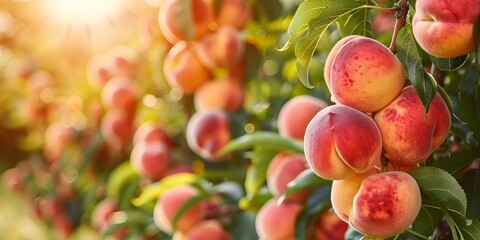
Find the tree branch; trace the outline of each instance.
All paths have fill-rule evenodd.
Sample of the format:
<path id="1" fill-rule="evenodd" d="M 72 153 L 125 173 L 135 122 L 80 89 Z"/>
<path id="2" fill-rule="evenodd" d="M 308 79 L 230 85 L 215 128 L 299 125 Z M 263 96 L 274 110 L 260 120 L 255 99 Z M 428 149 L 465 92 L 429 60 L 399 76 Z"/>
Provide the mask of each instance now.
<path id="1" fill-rule="evenodd" d="M 400 29 L 404 27 L 406 23 L 408 14 L 409 6 L 408 0 L 399 0 L 395 5 L 396 10 L 395 13 L 396 20 L 395 22 L 394 31 L 392 36 L 392 40 L 389 48 L 392 53 L 396 54 L 397 50 L 396 40 Z"/>

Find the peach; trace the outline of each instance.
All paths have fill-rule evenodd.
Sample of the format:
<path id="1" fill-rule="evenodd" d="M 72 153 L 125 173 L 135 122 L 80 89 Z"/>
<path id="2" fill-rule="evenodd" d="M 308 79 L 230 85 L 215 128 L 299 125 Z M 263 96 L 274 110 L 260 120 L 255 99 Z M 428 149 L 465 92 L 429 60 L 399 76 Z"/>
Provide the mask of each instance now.
<path id="1" fill-rule="evenodd" d="M 219 28 L 216 32 L 205 35 L 200 41 L 197 49 L 199 60 L 206 66 L 211 69 L 222 68 L 229 68 L 235 65 L 243 56 L 245 47 L 243 42 L 240 38 L 238 30 L 230 26 L 226 25 Z"/>
<path id="2" fill-rule="evenodd" d="M 59 160 L 62 156 L 64 152 L 67 148 L 75 139 L 76 135 L 76 131 L 72 128 L 63 126 L 60 122 L 54 122 L 48 126 L 45 132 L 44 139 L 45 143 L 44 150 L 44 154 L 47 160 L 51 162 L 55 162 Z"/>
<path id="3" fill-rule="evenodd" d="M 341 40 L 333 47 L 328 56 L 326 61 L 324 73 L 326 83 L 332 95 L 332 101 L 352 107 L 364 112 L 374 112 L 379 110 L 392 101 L 401 91 L 405 82 L 405 75 L 404 70 L 399 60 L 393 55 L 391 51 L 379 42 L 373 39 L 359 36 L 350 36 Z"/>
<path id="4" fill-rule="evenodd" d="M 141 175 L 156 180 L 160 179 L 167 171 L 170 160 L 170 152 L 168 146 L 162 142 L 158 141 L 151 142 L 140 142 L 136 144 L 133 148 L 130 159 L 132 167 L 136 171 Z"/>
<path id="5" fill-rule="evenodd" d="M 430 105 L 428 113 L 425 115 L 425 110 L 415 90 L 412 86 L 407 86 L 393 102 L 375 114 L 374 118 L 380 130 L 383 140 L 383 145 L 386 155 L 392 162 L 402 165 L 412 165 L 423 162 L 447 137 L 451 126 L 451 120 L 448 108 L 445 102 L 438 93 Z"/>
<path id="6" fill-rule="evenodd" d="M 149 142 L 160 141 L 167 145 L 170 148 L 174 147 L 175 143 L 173 139 L 167 134 L 164 128 L 161 124 L 150 122 L 145 122 L 138 127 L 133 137 L 133 143 L 136 144 L 142 141 Z"/>
<path id="7" fill-rule="evenodd" d="M 364 179 L 358 191 L 353 200 L 353 205 L 349 215 L 349 224 L 362 234 L 377 238 L 387 238 L 403 232 L 412 224 L 419 212 L 421 205 L 421 196 L 419 188 L 414 178 L 403 172 L 386 172 L 372 175 Z"/>
<path id="8" fill-rule="evenodd" d="M 276 240 L 293 239 L 295 230 L 295 225 L 296 219 L 298 215 L 302 208 L 302 205 L 294 203 L 283 203 L 277 206 L 277 199 L 273 198 L 266 202 L 261 208 L 258 213 L 256 217 L 255 225 L 256 229 L 259 239 L 266 240 Z"/>
<path id="9" fill-rule="evenodd" d="M 116 150 L 120 150 L 128 146 L 130 143 L 134 130 L 132 119 L 132 116 L 124 112 L 117 109 L 111 109 L 106 113 L 102 119 L 101 126 L 101 133 L 105 142 L 111 147 Z"/>
<path id="10" fill-rule="evenodd" d="M 251 12 L 250 8 L 245 0 L 223 0 L 219 10 L 218 9 L 218 14 L 216 20 L 219 25 L 230 25 L 240 30 L 242 30 L 247 24 L 250 18 Z"/>
<path id="11" fill-rule="evenodd" d="M 416 9 L 412 22 L 413 32 L 415 38 L 419 45 L 428 53 L 435 56 L 445 58 L 455 57 L 464 55 L 474 50 L 475 46 L 474 39 L 474 24 L 480 14 L 480 0 L 451 0 L 447 1 L 417 0 L 415 5 Z"/>
<path id="12" fill-rule="evenodd" d="M 111 224 L 109 222 L 115 212 L 119 211 L 119 209 L 117 201 L 113 199 L 104 199 L 96 205 L 92 212 L 91 217 L 91 223 L 93 228 L 100 231 L 105 231 L 109 228 L 107 227 Z"/>
<path id="13" fill-rule="evenodd" d="M 165 77 L 167 81 L 172 88 L 177 88 L 188 94 L 193 93 L 199 86 L 211 79 L 211 73 L 200 61 L 192 46 L 184 42 L 179 42 L 170 49 L 165 59 L 163 68 Z"/>
<path id="14" fill-rule="evenodd" d="M 193 0 L 189 1 L 191 5 L 189 8 L 192 12 L 184 11 L 178 7 L 185 7 L 178 4 L 183 4 L 181 0 L 165 0 L 161 5 L 159 10 L 158 19 L 161 32 L 170 43 L 175 44 L 182 40 L 196 40 L 203 36 L 208 30 L 209 25 L 213 19 L 213 13 L 212 4 L 207 0 Z M 194 30 L 191 36 L 186 35 L 185 29 L 181 29 L 185 23 L 179 23 L 179 19 L 183 21 L 186 19 L 184 15 L 179 15 L 179 13 L 191 14 L 191 18 L 193 22 L 193 26 Z"/>
<path id="15" fill-rule="evenodd" d="M 107 108 L 114 108 L 123 110 L 129 113 L 133 113 L 139 100 L 139 95 L 137 90 L 135 86 L 132 82 L 125 78 L 121 77 L 116 77 L 107 82 L 104 86 L 102 90 L 101 95 L 102 104 Z"/>
<path id="16" fill-rule="evenodd" d="M 348 224 L 340 219 L 334 212 L 325 211 L 327 212 L 322 213 L 318 220 L 315 230 L 315 240 L 343 240 L 345 236 L 345 233 L 348 228 Z"/>
<path id="17" fill-rule="evenodd" d="M 205 214 L 201 204 L 195 204 L 185 212 L 179 219 L 175 228 L 172 226 L 172 222 L 177 212 L 182 206 L 187 201 L 199 194 L 198 190 L 190 186 L 177 186 L 166 191 L 158 200 L 154 209 L 154 222 L 161 230 L 167 233 L 173 233 L 174 229 L 180 232 L 186 232 L 203 219 Z"/>
<path id="18" fill-rule="evenodd" d="M 307 169 L 307 165 L 303 156 L 286 153 L 281 152 L 274 157 L 270 163 L 267 172 L 267 184 L 270 191 L 274 196 L 279 197 L 284 194 L 287 188 L 288 183 L 293 180 L 302 172 Z M 286 201 L 305 202 L 310 192 L 311 191 L 301 191 L 287 197 Z"/>
<path id="19" fill-rule="evenodd" d="M 135 63 L 135 55 L 133 49 L 130 48 L 125 46 L 115 46 L 110 50 L 109 55 L 112 57 L 115 68 L 115 76 L 130 78 L 132 77 L 134 73 Z"/>
<path id="20" fill-rule="evenodd" d="M 297 139 L 303 141 L 306 129 L 308 124 L 317 113 L 321 110 L 328 106 L 327 103 L 320 99 L 311 96 L 305 95 L 301 95 L 293 98 L 286 102 L 282 107 L 279 113 L 278 118 L 278 130 L 280 135 Z"/>
<path id="21" fill-rule="evenodd" d="M 203 158 L 214 161 L 223 160 L 225 156 L 217 156 L 216 153 L 219 150 L 229 142 L 231 138 L 229 127 L 229 120 L 227 115 L 224 111 L 218 110 L 211 111 L 196 112 L 190 119 L 186 128 L 186 137 L 187 143 L 191 150 Z"/>
<path id="22" fill-rule="evenodd" d="M 88 64 L 87 69 L 87 77 L 91 85 L 96 86 L 102 86 L 107 83 L 110 79 L 114 77 L 115 71 L 115 66 L 114 61 L 112 57 L 107 55 L 98 55 L 93 57 Z"/>
<path id="23" fill-rule="evenodd" d="M 221 224 L 216 220 L 206 220 L 199 223 L 194 226 L 187 232 L 182 240 L 204 240 L 207 235 L 209 240 L 229 240 L 231 239 L 229 235 L 223 228 Z"/>
<path id="24" fill-rule="evenodd" d="M 194 104 L 197 111 L 212 110 L 218 110 L 225 109 L 233 112 L 240 109 L 243 105 L 245 93 L 240 83 L 232 79 L 226 78 L 228 79 L 217 79 L 213 81 L 208 82 L 204 84 L 195 92 L 194 99 Z"/>
<path id="25" fill-rule="evenodd" d="M 348 106 L 340 105 L 333 105 L 325 108 L 319 112 L 315 116 L 308 125 L 305 134 L 304 147 L 306 160 L 312 171 L 322 178 L 332 180 L 337 180 L 347 178 L 359 173 L 363 173 L 371 169 L 381 156 L 382 150 L 382 138 L 379 130 L 372 118 L 366 114 Z"/>

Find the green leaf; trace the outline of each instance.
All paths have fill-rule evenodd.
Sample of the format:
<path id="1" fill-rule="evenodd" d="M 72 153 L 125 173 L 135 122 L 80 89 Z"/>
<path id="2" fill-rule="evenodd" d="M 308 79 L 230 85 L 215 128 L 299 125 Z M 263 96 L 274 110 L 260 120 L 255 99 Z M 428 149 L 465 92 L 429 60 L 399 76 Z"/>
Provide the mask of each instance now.
<path id="1" fill-rule="evenodd" d="M 369 8 L 363 8 L 349 14 L 345 16 L 340 18 L 337 22 L 337 27 L 339 31 L 341 36 L 344 37 L 351 35 L 360 35 L 368 37 L 372 37 L 373 36 L 370 18 L 369 17 Z M 363 0 L 363 5 L 374 5 L 373 1 L 367 0 Z"/>
<path id="2" fill-rule="evenodd" d="M 295 219 L 295 224 L 294 239 L 297 240 L 304 240 L 308 239 L 308 228 L 310 217 L 307 212 L 307 208 L 303 208 L 298 214 L 296 220 Z"/>
<path id="3" fill-rule="evenodd" d="M 359 240 L 364 237 L 364 235 L 356 231 L 353 227 L 352 228 L 350 225 L 345 234 L 345 240 Z"/>
<path id="4" fill-rule="evenodd" d="M 422 206 L 419 213 L 416 218 L 412 225 L 412 230 L 422 235 L 427 236 L 431 235 L 431 234 L 437 226 L 440 220 L 443 216 L 443 214 L 441 210 L 431 208 L 427 208 Z"/>
<path id="5" fill-rule="evenodd" d="M 152 201 L 154 201 L 162 195 L 169 189 L 176 186 L 185 185 L 191 185 L 197 183 L 205 183 L 206 181 L 198 175 L 190 173 L 180 173 L 178 174 L 171 175 L 164 178 L 160 181 L 149 185 L 141 192 L 140 196 L 132 200 L 132 204 L 136 206 L 141 206 Z"/>
<path id="6" fill-rule="evenodd" d="M 474 25 L 474 29 L 473 38 L 474 36 L 475 49 L 474 56 L 476 60 L 477 69 L 480 69 L 480 15 L 475 22 Z"/>
<path id="7" fill-rule="evenodd" d="M 400 61 L 406 70 L 408 78 L 414 87 L 423 104 L 425 108 L 425 112 L 427 112 L 430 104 L 434 97 L 435 97 L 437 86 L 436 82 L 432 75 L 426 72 L 423 67 L 421 53 L 418 48 L 412 33 L 411 25 L 408 23 L 399 31 L 397 41 L 397 56 Z"/>
<path id="8" fill-rule="evenodd" d="M 137 176 L 137 174 L 133 169 L 130 163 L 130 161 L 126 161 L 115 168 L 110 175 L 108 180 L 107 187 L 107 196 L 112 197 L 117 199 L 120 197 L 122 190 L 123 186 L 131 179 Z"/>
<path id="9" fill-rule="evenodd" d="M 233 151 L 246 150 L 252 148 L 256 146 L 260 146 L 266 149 L 275 150 L 289 151 L 295 153 L 303 153 L 303 143 L 293 139 L 280 136 L 278 133 L 270 132 L 265 132 L 260 131 L 248 134 L 232 140 L 216 154 L 222 155 Z"/>
<path id="10" fill-rule="evenodd" d="M 430 200 L 432 205 L 444 209 L 450 213 L 463 217 L 466 215 L 467 199 L 463 190 L 454 177 L 449 174 L 445 171 L 437 168 L 429 167 L 420 167 L 409 172 L 416 181 L 422 193 Z"/>
<path id="11" fill-rule="evenodd" d="M 231 230 L 229 231 L 233 237 L 233 239 L 239 240 L 243 240 L 258 239 L 258 236 L 255 227 L 255 221 L 256 215 L 252 213 L 246 212 L 242 212 L 238 214 L 237 214 L 233 217 L 233 221 L 231 225 Z"/>
<path id="12" fill-rule="evenodd" d="M 279 199 L 280 202 L 283 202 L 286 197 L 297 192 L 307 189 L 309 189 L 320 186 L 325 185 L 330 185 L 331 181 L 318 177 L 312 170 L 308 169 L 299 174 L 294 180 L 292 180 L 287 186 L 287 188 L 285 192 Z"/>
<path id="13" fill-rule="evenodd" d="M 296 66 L 298 75 L 300 80 L 306 87 L 311 88 L 313 87 L 310 82 L 308 74 L 310 62 L 317 47 L 320 39 L 328 28 L 334 23 L 340 19 L 350 14 L 354 14 L 358 11 L 368 7 L 369 6 L 364 6 L 365 0 L 361 1 L 353 0 L 305 0 L 298 8 L 289 27 L 288 31 L 290 38 L 281 50 L 287 50 L 291 45 L 295 45 L 295 54 L 297 58 Z"/>
<path id="14" fill-rule="evenodd" d="M 462 235 L 465 240 L 476 240 L 480 239 L 480 221 L 476 218 L 472 216 L 467 216 L 467 220 L 465 221 L 460 221 L 460 227 L 459 225 L 460 230 L 460 234 Z"/>
<path id="15" fill-rule="evenodd" d="M 439 168 L 444 170 L 448 172 L 453 175 L 464 169 L 472 163 L 477 158 L 474 152 L 465 150 L 461 150 L 452 153 L 448 156 L 441 158 L 433 163 L 432 166 L 433 167 Z"/>
<path id="16" fill-rule="evenodd" d="M 460 180 L 460 183 L 464 190 L 466 194 L 468 203 L 467 206 L 467 210 L 478 218 L 480 218 L 480 168 L 476 167 L 478 168 L 468 170 Z"/>
<path id="17" fill-rule="evenodd" d="M 479 79 L 480 72 L 475 68 L 474 64 L 470 64 L 467 68 L 464 75 L 463 74 L 463 79 L 460 83 L 459 88 L 459 115 L 461 119 L 467 123 L 469 128 L 474 134 L 475 140 L 480 141 L 480 101 L 479 90 L 480 92 L 480 77 Z"/>
<path id="18" fill-rule="evenodd" d="M 273 151 L 262 147 L 256 147 L 253 152 L 252 159 L 252 165 L 248 169 L 246 175 L 245 184 L 245 188 L 248 196 L 256 193 L 258 189 L 264 185 L 266 178 L 266 173 L 269 165 L 274 156 L 277 154 L 277 151 Z"/>
<path id="19" fill-rule="evenodd" d="M 175 233 L 176 226 L 180 218 L 192 207 L 212 197 L 212 194 L 209 192 L 205 192 L 201 191 L 200 194 L 193 197 L 184 202 L 182 205 L 175 214 L 172 221 L 172 226 Z"/>
<path id="20" fill-rule="evenodd" d="M 195 34 L 195 26 L 193 18 L 192 4 L 192 0 L 180 0 L 176 2 L 175 12 L 174 15 L 175 21 L 181 34 L 187 41 L 192 40 Z"/>
<path id="21" fill-rule="evenodd" d="M 442 58 L 434 56 L 430 56 L 430 58 L 432 62 L 437 68 L 443 71 L 454 71 L 459 69 L 460 68 L 467 62 L 468 58 L 468 54 L 466 55 L 450 58 Z"/>

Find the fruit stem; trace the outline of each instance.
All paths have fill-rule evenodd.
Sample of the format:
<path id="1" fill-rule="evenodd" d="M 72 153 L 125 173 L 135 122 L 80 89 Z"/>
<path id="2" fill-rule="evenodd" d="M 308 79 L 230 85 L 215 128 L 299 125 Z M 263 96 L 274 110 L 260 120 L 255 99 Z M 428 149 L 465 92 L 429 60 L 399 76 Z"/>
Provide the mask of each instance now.
<path id="1" fill-rule="evenodd" d="M 400 29 L 404 27 L 406 23 L 408 14 L 409 6 L 408 0 L 399 0 L 395 5 L 395 10 L 396 8 L 395 15 L 396 19 L 395 23 L 394 30 L 392 37 L 392 40 L 389 48 L 392 53 L 396 55 L 397 49 L 396 40 Z"/>
<path id="2" fill-rule="evenodd" d="M 443 87 L 444 85 L 445 76 L 445 72 L 439 69 L 433 63 L 431 64 L 430 73 L 434 78 L 439 86 Z"/>
<path id="3" fill-rule="evenodd" d="M 385 156 L 385 152 L 386 151 L 382 150 L 381 161 L 381 172 L 388 172 L 388 164 L 390 160 L 386 157 Z"/>

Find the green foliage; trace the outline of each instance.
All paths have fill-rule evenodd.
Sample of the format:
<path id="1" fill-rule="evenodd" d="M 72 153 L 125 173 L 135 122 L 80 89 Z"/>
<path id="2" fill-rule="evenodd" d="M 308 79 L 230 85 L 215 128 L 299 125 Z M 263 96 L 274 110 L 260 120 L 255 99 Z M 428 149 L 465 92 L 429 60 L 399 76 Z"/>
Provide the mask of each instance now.
<path id="1" fill-rule="evenodd" d="M 436 94 L 437 84 L 433 76 L 425 71 L 422 64 L 422 59 L 421 52 L 418 48 L 415 41 L 410 24 L 407 24 L 399 31 L 397 41 L 397 56 L 400 61 L 406 70 L 408 78 L 414 87 L 420 98 L 425 108 L 425 112 L 427 112 L 430 104 Z"/>
<path id="2" fill-rule="evenodd" d="M 307 169 L 299 175 L 293 180 L 288 184 L 287 189 L 284 194 L 280 197 L 280 201 L 283 202 L 286 197 L 297 192 L 307 189 L 311 189 L 315 187 L 326 185 L 330 185 L 331 181 L 318 177 L 312 170 L 308 169 Z"/>
<path id="3" fill-rule="evenodd" d="M 430 58 L 435 67 L 443 71 L 454 71 L 459 69 L 460 68 L 467 62 L 468 58 L 468 54 L 466 55 L 460 56 L 452 58 L 441 58 L 433 56 L 430 56 Z"/>

